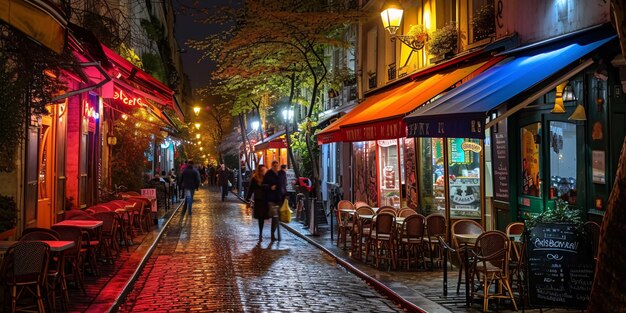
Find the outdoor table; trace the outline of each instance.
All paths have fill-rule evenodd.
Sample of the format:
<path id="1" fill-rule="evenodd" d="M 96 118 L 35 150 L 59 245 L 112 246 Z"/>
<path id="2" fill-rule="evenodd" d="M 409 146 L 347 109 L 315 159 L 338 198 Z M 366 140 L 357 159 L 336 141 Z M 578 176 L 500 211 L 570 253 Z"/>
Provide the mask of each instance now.
<path id="1" fill-rule="evenodd" d="M 457 240 L 458 243 L 461 244 L 466 243 L 471 246 L 475 245 L 477 238 L 482 234 L 456 234 L 454 235 Z"/>
<path id="2" fill-rule="evenodd" d="M 405 217 L 396 217 L 396 223 L 399 224 L 403 224 L 403 223 L 405 219 Z"/>
<path id="3" fill-rule="evenodd" d="M 55 252 L 61 252 L 73 247 L 74 247 L 75 243 L 72 241 L 40 241 L 46 243 L 50 246 L 50 251 Z M 0 241 L 0 250 L 5 251 L 12 245 L 20 241 Z"/>
<path id="4" fill-rule="evenodd" d="M 102 221 L 90 220 L 65 220 L 60 222 L 53 225 L 54 226 L 71 226 L 78 227 L 84 229 L 92 230 L 102 226 L 103 222 Z"/>

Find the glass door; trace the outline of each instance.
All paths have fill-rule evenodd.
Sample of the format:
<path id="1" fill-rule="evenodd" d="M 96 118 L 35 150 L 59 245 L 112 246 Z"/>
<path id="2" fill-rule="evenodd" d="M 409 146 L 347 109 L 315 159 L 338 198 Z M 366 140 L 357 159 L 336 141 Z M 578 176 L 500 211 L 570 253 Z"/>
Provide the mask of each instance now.
<path id="1" fill-rule="evenodd" d="M 448 164 L 449 193 L 450 217 L 454 219 L 468 218 L 475 219 L 482 219 L 481 204 L 482 199 L 481 174 L 481 155 L 482 147 L 478 139 L 460 138 L 447 138 Z"/>
<path id="2" fill-rule="evenodd" d="M 401 186 L 400 182 L 399 151 L 398 142 L 397 138 L 392 140 L 378 140 L 379 152 L 379 182 L 380 206 L 391 206 L 397 208 L 401 208 L 400 186 Z"/>

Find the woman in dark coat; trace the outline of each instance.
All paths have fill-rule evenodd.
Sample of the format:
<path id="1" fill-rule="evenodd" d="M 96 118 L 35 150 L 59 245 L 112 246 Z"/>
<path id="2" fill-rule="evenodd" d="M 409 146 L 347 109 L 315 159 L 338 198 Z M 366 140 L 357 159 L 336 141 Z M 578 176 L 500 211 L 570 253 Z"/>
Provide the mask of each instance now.
<path id="1" fill-rule="evenodd" d="M 250 207 L 250 199 L 254 193 L 254 199 L 253 218 L 258 219 L 259 235 L 259 240 L 262 240 L 262 233 L 265 219 L 270 218 L 268 210 L 269 209 L 266 194 L 265 187 L 263 183 L 264 176 L 268 169 L 263 165 L 259 165 L 254 173 L 251 178 L 248 190 L 245 198 L 248 202 L 246 207 Z"/>

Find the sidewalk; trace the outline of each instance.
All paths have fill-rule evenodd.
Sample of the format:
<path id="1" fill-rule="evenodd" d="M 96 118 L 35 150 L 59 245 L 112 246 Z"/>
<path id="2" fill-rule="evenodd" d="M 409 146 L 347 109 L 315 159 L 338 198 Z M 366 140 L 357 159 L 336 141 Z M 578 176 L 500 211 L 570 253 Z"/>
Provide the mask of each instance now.
<path id="1" fill-rule="evenodd" d="M 129 284 L 135 273 L 139 271 L 144 259 L 148 257 L 165 226 L 183 202 L 179 202 L 173 204 L 168 212 L 160 208 L 158 213 L 160 217 L 157 224 L 150 232 L 136 236 L 133 240 L 134 244 L 129 247 L 129 252 L 127 252 L 125 247 L 122 247 L 120 255 L 114 262 L 114 264 L 98 262 L 100 276 L 85 275 L 85 283 L 86 293 L 83 294 L 80 290 L 70 287 L 70 304 L 68 308 L 68 312 L 108 312 L 114 306 Z"/>

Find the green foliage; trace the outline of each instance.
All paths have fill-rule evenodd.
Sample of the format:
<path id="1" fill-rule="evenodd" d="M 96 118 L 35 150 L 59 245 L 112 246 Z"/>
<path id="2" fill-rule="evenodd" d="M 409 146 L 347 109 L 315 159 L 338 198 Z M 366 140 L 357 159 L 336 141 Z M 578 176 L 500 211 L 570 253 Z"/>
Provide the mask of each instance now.
<path id="1" fill-rule="evenodd" d="M 495 33 L 495 15 L 494 8 L 493 4 L 483 4 L 478 10 L 474 12 L 474 15 L 472 19 L 472 24 L 474 39 L 474 41 L 478 41 L 487 38 Z"/>
<path id="2" fill-rule="evenodd" d="M 162 60 L 158 54 L 150 53 L 144 53 L 141 58 L 143 62 L 144 68 L 146 72 L 154 77 L 161 82 L 167 84 L 167 74 Z"/>
<path id="3" fill-rule="evenodd" d="M 458 42 L 458 30 L 455 23 L 450 23 L 443 27 L 434 31 L 431 36 L 431 40 L 429 42 L 430 49 L 430 53 L 437 56 L 442 56 L 447 53 L 456 51 Z"/>
<path id="4" fill-rule="evenodd" d="M 148 150 L 154 135 L 156 143 L 160 145 L 160 128 L 158 125 L 137 121 L 147 120 L 142 109 L 135 113 L 136 119 L 130 119 L 126 120 L 120 119 L 115 121 L 114 126 L 114 133 L 117 138 L 117 143 L 112 149 L 112 158 L 111 162 L 112 174 L 112 184 L 123 185 L 129 189 L 127 190 L 138 191 L 143 187 L 143 177 L 144 173 L 148 168 L 148 161 L 145 154 Z"/>
<path id="5" fill-rule="evenodd" d="M 313 156 L 310 155 L 307 145 L 306 138 L 306 133 L 310 134 L 312 129 L 318 126 L 316 122 L 306 119 L 298 125 L 298 130 L 291 135 L 291 147 L 296 156 L 300 171 L 300 175 L 306 177 L 314 177 L 312 158 L 318 158 L 319 152 L 319 146 L 313 140 L 309 140 L 309 147 L 312 148 Z"/>
<path id="6" fill-rule="evenodd" d="M 18 146 L 25 136 L 24 131 L 25 125 L 33 115 L 48 114 L 46 105 L 52 102 L 52 99 L 64 89 L 65 85 L 56 78 L 60 74 L 58 70 L 71 61 L 71 55 L 68 51 L 59 55 L 36 43 L 18 31 L 5 24 L 0 23 L 0 82 L 0 135 L 0 171 L 11 172 L 15 166 L 15 158 Z M 45 75 L 48 70 L 53 75 Z"/>
<path id="7" fill-rule="evenodd" d="M 16 226 L 17 218 L 17 205 L 13 198 L 13 197 L 6 196 L 0 195 L 0 233 L 11 229 Z"/>
<path id="8" fill-rule="evenodd" d="M 531 228 L 540 223 L 574 223 L 579 227 L 583 225 L 584 219 L 582 212 L 579 210 L 570 208 L 567 202 L 559 199 L 555 201 L 555 208 L 547 210 L 536 216 L 529 219 L 526 223 L 527 226 Z"/>

